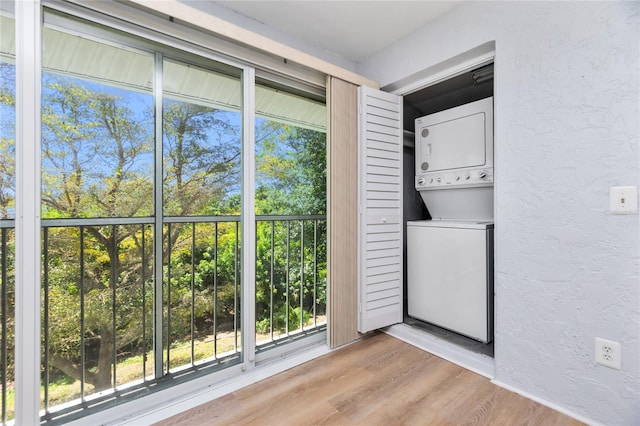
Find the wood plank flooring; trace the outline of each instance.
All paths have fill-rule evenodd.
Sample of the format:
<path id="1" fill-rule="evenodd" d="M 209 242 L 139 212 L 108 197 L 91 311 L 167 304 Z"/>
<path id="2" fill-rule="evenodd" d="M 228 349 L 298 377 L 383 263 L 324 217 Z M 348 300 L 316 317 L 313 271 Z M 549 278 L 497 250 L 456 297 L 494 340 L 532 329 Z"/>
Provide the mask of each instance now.
<path id="1" fill-rule="evenodd" d="M 487 425 L 581 425 L 582 423 L 535 402 L 494 385 L 487 379 L 387 335 L 379 333 L 314 360 L 165 420 L 157 425 L 227 425 L 296 426 L 301 425 Z"/>

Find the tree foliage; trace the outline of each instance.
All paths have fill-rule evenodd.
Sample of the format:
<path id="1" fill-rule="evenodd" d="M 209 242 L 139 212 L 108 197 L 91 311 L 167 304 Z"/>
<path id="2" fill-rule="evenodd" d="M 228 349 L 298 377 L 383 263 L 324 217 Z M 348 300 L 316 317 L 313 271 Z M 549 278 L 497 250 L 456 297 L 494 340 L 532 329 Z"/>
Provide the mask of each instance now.
<path id="1" fill-rule="evenodd" d="M 229 194 L 240 190 L 240 162 L 241 150 L 239 125 L 232 123 L 233 114 L 212 108 L 191 103 L 175 101 L 165 101 L 163 117 L 164 155 L 164 214 L 170 216 L 187 216 L 204 214 L 205 207 L 213 202 L 217 204 Z"/>
<path id="2" fill-rule="evenodd" d="M 239 113 L 177 100 L 164 99 L 162 121 L 162 169 L 160 189 L 155 185 L 154 122 L 153 96 L 52 74 L 44 74 L 42 96 L 42 217 L 48 219 L 92 219 L 81 226 L 66 226 L 62 220 L 43 229 L 42 356 L 49 364 L 42 366 L 52 376 L 64 376 L 87 381 L 86 394 L 120 384 L 115 363 L 150 350 L 153 343 L 154 276 L 154 191 L 162 191 L 162 215 L 167 218 L 162 230 L 162 281 L 165 347 L 179 341 L 233 329 L 240 315 L 241 249 L 238 221 L 201 223 L 168 220 L 173 217 L 239 216 L 241 209 L 241 162 L 242 144 Z M 259 330 L 292 330 L 316 311 L 324 313 L 326 276 L 326 226 L 323 222 L 280 221 L 258 224 L 256 230 L 256 302 Z M 261 119 L 256 122 L 256 214 L 261 215 L 299 215 L 324 214 L 326 210 L 325 134 Z M 3 219 L 13 212 L 13 132 L 3 120 L 0 147 L 0 208 Z M 13 107 L 14 89 L 5 87 L 4 82 L 0 92 L 1 108 Z M 110 218 L 147 218 L 136 224 L 114 224 L 103 221 Z"/>
<path id="3" fill-rule="evenodd" d="M 326 135 L 320 132 L 278 123 L 273 121 L 259 120 L 256 132 L 258 139 L 256 143 L 256 198 L 257 214 L 274 215 L 283 215 L 326 214 Z"/>
<path id="4" fill-rule="evenodd" d="M 308 320 L 312 312 L 324 314 L 326 302 L 326 222 L 284 220 L 273 223 L 259 223 L 256 229 L 257 237 L 256 272 L 256 307 L 257 327 L 260 332 L 277 334 L 298 328 Z M 258 215 L 323 215 L 326 211 L 326 138 L 324 133 L 265 120 L 258 120 L 256 134 L 260 136 L 256 143 L 256 209 Z"/>
<path id="5" fill-rule="evenodd" d="M 0 219 L 6 219 L 13 218 L 15 211 L 15 109 L 15 66 L 0 60 Z"/>

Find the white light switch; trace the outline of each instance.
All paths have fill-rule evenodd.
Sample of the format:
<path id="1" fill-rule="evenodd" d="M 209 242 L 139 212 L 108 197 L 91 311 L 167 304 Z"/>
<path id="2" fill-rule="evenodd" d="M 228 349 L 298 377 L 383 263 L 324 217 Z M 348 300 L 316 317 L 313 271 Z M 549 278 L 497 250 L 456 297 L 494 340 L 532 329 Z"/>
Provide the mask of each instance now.
<path id="1" fill-rule="evenodd" d="M 636 186 L 619 186 L 610 188 L 610 212 L 613 214 L 638 214 L 638 191 Z"/>

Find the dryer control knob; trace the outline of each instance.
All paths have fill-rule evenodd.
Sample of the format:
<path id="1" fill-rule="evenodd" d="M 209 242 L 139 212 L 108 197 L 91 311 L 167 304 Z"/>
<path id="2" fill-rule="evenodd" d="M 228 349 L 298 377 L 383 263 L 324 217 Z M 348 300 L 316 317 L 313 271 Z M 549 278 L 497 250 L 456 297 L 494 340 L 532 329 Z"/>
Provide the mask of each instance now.
<path id="1" fill-rule="evenodd" d="M 478 177 L 482 180 L 486 179 L 488 174 L 487 172 L 483 170 L 478 173 Z"/>
<path id="2" fill-rule="evenodd" d="M 425 185 L 426 181 L 427 180 L 423 177 L 419 177 L 417 181 L 418 185 L 421 185 L 419 186 Z"/>
<path id="3" fill-rule="evenodd" d="M 435 179 L 437 180 L 436 181 L 439 183 L 443 180 L 439 177 Z"/>

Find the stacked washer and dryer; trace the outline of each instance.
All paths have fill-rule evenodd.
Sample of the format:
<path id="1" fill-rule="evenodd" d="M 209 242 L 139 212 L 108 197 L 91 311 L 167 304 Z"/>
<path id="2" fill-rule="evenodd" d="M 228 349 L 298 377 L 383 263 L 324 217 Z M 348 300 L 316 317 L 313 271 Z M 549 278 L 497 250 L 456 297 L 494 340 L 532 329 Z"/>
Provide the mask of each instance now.
<path id="1" fill-rule="evenodd" d="M 407 222 L 407 299 L 409 316 L 455 332 L 485 343 L 493 341 L 493 182 L 493 97 L 481 100 L 415 119 L 415 184 L 433 219 Z"/>

